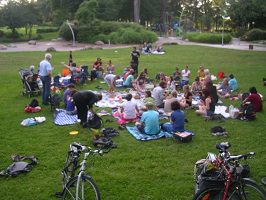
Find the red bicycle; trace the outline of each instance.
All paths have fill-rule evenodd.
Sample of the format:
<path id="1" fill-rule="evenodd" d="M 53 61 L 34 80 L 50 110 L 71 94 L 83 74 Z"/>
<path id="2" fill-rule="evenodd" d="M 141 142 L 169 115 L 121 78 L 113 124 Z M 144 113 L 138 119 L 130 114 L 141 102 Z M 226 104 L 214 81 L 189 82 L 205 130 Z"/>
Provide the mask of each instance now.
<path id="1" fill-rule="evenodd" d="M 245 177 L 246 168 L 240 164 L 240 160 L 245 160 L 255 155 L 255 153 L 251 152 L 246 154 L 233 156 L 227 151 L 231 145 L 227 142 L 215 145 L 218 150 L 219 150 L 219 154 L 217 156 L 212 153 L 208 153 L 208 157 L 203 161 L 204 165 L 200 165 L 201 167 L 198 166 L 195 172 L 196 182 L 197 187 L 196 189 L 196 193 L 193 198 L 193 200 L 266 200 L 266 194 L 264 190 L 253 180 Z"/>

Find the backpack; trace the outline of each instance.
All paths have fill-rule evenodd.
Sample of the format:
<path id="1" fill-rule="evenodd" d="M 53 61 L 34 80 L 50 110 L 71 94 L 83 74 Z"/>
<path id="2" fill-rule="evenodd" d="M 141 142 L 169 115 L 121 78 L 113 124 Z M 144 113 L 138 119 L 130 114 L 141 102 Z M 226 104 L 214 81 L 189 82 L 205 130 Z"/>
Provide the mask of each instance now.
<path id="1" fill-rule="evenodd" d="M 120 134 L 119 133 L 119 132 L 113 128 L 109 127 L 111 128 L 103 128 L 101 131 L 102 134 L 106 137 L 114 137 Z"/>
<path id="2" fill-rule="evenodd" d="M 101 117 L 99 117 L 96 113 L 92 113 L 94 114 L 89 118 L 87 123 L 89 127 L 89 128 L 98 129 L 102 127 L 103 123 L 103 121 Z"/>
<path id="3" fill-rule="evenodd" d="M 28 172 L 31 171 L 32 167 L 38 163 L 36 158 L 34 157 L 36 156 L 26 156 L 16 155 L 12 155 L 11 158 L 12 162 L 13 160 L 14 162 L 4 170 L 3 169 L 0 173 L 1 176 L 16 176 L 22 173 Z"/>
<path id="4" fill-rule="evenodd" d="M 60 108 L 60 102 L 62 101 L 62 97 L 58 94 L 53 94 L 55 95 L 50 95 L 49 99 L 50 97 L 51 111 L 52 111 L 56 108 Z"/>
<path id="5" fill-rule="evenodd" d="M 211 128 L 211 134 L 215 136 L 220 136 L 227 135 L 227 131 L 225 130 L 226 129 L 220 126 L 215 126 Z"/>
<path id="6" fill-rule="evenodd" d="M 31 107 L 35 107 L 39 106 L 38 100 L 34 98 L 33 100 L 32 98 L 32 100 L 28 106 Z"/>
<path id="7" fill-rule="evenodd" d="M 116 148 L 117 148 L 117 145 L 114 143 L 113 142 L 111 139 L 103 136 L 99 136 L 101 137 L 97 137 L 93 139 L 93 144 L 95 148 L 105 149 Z"/>

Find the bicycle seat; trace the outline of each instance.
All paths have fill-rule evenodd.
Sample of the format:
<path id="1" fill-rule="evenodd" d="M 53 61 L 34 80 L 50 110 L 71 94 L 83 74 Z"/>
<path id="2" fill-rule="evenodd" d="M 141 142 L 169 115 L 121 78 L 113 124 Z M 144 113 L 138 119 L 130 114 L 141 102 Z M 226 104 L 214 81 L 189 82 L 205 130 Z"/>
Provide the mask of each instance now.
<path id="1" fill-rule="evenodd" d="M 216 149 L 218 149 L 220 153 L 226 152 L 227 150 L 227 148 L 228 150 L 231 145 L 229 142 L 221 142 L 223 143 L 216 144 Z"/>

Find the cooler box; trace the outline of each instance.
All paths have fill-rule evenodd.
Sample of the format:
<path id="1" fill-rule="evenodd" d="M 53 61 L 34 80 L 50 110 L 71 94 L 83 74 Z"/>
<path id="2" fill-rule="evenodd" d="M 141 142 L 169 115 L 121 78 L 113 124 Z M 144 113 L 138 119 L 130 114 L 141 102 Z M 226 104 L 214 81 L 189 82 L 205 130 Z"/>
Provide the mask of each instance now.
<path id="1" fill-rule="evenodd" d="M 115 88 L 119 88 L 123 87 L 123 79 L 120 79 L 116 80 L 115 86 L 117 87 Z"/>
<path id="2" fill-rule="evenodd" d="M 192 133 L 188 132 L 184 131 L 186 132 L 177 132 L 173 134 L 173 137 L 177 140 L 181 142 L 190 142 L 192 139 Z"/>

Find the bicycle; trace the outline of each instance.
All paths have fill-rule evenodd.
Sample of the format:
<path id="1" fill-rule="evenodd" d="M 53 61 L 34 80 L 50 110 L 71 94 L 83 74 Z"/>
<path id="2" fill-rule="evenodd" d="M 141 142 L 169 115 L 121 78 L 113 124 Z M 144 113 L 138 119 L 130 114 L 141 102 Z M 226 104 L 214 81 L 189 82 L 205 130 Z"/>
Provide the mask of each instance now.
<path id="1" fill-rule="evenodd" d="M 89 147 L 87 147 L 79 143 L 75 142 L 70 145 L 70 149 L 67 154 L 66 160 L 62 172 L 62 183 L 63 191 L 56 195 L 65 200 L 69 199 L 76 200 L 83 200 L 87 199 L 96 200 L 100 200 L 101 198 L 100 192 L 96 184 L 90 175 L 86 173 L 86 166 L 88 158 L 90 157 L 91 165 L 93 165 L 94 157 L 97 155 L 102 155 L 108 152 L 108 150 L 103 151 L 98 149 L 93 150 Z M 82 153 L 84 153 L 84 158 L 79 164 L 79 158 Z M 80 168 L 77 174 L 78 167 Z"/>
<path id="2" fill-rule="evenodd" d="M 202 188 L 194 195 L 193 200 L 266 200 L 266 194 L 264 190 L 253 180 L 248 178 L 244 178 L 244 172 L 245 168 L 240 164 L 240 160 L 245 160 L 255 155 L 255 153 L 251 152 L 246 154 L 233 156 L 227 151 L 231 145 L 227 142 L 226 143 L 222 143 L 215 145 L 219 152 L 218 156 L 212 153 L 208 153 L 207 159 L 209 162 L 208 164 L 209 172 L 207 177 L 205 177 L 206 183 L 205 181 L 206 186 Z M 202 176 L 202 169 L 196 172 L 196 183 L 200 184 Z"/>

